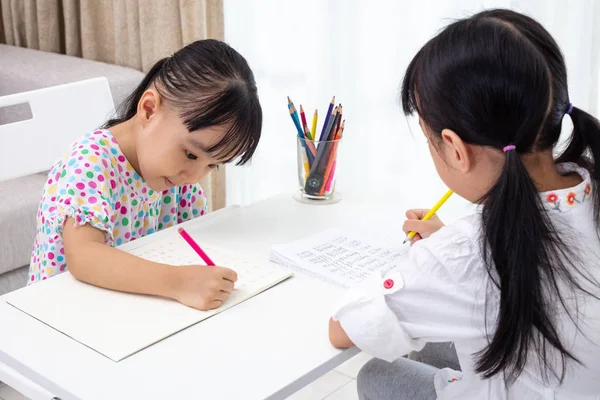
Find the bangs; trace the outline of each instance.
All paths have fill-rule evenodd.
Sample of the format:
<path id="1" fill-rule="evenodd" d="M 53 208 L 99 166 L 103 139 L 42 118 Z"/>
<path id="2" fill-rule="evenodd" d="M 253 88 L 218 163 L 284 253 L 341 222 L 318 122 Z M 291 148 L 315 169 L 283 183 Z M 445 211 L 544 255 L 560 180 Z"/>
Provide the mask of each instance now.
<path id="1" fill-rule="evenodd" d="M 405 115 L 408 116 L 413 115 L 415 112 L 426 121 L 420 106 L 423 100 L 422 96 L 420 95 L 421 91 L 419 84 L 420 80 L 418 71 L 423 72 L 423 63 L 427 46 L 419 51 L 411 61 L 407 69 L 402 83 L 401 96 L 402 109 Z"/>
<path id="2" fill-rule="evenodd" d="M 194 102 L 185 101 L 184 111 L 180 114 L 189 132 L 205 128 L 218 126 L 227 128 L 226 133 L 219 142 L 206 150 L 222 163 L 229 163 L 238 158 L 236 165 L 244 165 L 251 159 L 258 145 L 260 139 L 262 126 L 262 110 L 256 95 L 249 92 L 242 81 L 230 81 L 224 89 L 204 96 Z M 194 104 L 194 108 L 190 108 L 190 104 Z"/>

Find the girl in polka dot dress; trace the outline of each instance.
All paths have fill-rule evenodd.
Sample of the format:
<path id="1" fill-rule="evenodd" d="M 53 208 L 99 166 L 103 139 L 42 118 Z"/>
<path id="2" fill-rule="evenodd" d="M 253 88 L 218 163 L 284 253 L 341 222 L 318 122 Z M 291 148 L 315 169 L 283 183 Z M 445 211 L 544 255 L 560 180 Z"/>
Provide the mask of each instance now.
<path id="1" fill-rule="evenodd" d="M 213 40 L 205 40 L 192 43 L 171 56 L 156 63 L 136 89 L 119 108 L 116 118 L 109 121 L 100 129 L 86 134 L 71 147 L 50 170 L 37 215 L 38 225 L 29 272 L 30 284 L 69 270 L 76 279 L 98 286 L 115 290 L 168 297 L 192 307 L 205 310 L 218 307 L 229 295 L 237 278 L 235 272 L 225 267 L 189 266 L 177 267 L 151 262 L 118 250 L 114 247 L 204 214 L 206 210 L 206 198 L 197 182 L 219 165 L 236 160 L 238 165 L 244 164 L 251 158 L 259 141 L 262 123 L 262 112 L 252 71 L 243 57 L 225 43 Z"/>

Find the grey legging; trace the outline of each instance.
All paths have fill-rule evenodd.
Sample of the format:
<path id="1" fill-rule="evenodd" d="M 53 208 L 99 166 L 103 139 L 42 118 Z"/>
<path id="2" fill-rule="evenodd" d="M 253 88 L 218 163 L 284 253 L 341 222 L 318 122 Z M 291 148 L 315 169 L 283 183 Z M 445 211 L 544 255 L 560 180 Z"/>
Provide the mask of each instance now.
<path id="1" fill-rule="evenodd" d="M 437 399 L 434 387 L 434 376 L 438 369 L 447 367 L 456 370 L 461 370 L 453 343 L 429 343 L 420 351 L 411 353 L 405 358 L 401 358 L 391 363 L 375 358 L 366 363 L 360 371 L 357 379 L 359 400 L 422 400 Z"/>

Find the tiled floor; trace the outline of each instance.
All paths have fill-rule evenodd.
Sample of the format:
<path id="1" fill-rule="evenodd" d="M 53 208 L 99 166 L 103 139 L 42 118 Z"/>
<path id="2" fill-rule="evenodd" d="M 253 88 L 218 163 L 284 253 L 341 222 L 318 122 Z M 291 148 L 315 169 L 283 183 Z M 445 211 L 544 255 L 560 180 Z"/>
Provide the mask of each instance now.
<path id="1" fill-rule="evenodd" d="M 24 396 L 10 387 L 0 382 L 0 400 L 29 400 Z"/>
<path id="2" fill-rule="evenodd" d="M 356 388 L 356 378 L 360 369 L 371 357 L 364 353 L 360 353 L 334 370 L 324 375 L 311 384 L 307 386 L 288 398 L 290 400 L 358 400 Z"/>
<path id="3" fill-rule="evenodd" d="M 360 369 L 371 357 L 363 353 L 360 353 L 334 370 L 324 375 L 311 384 L 289 397 L 287 400 L 358 400 L 358 396 L 356 390 L 356 378 Z M 0 382 L 0 400 L 30 400 L 18 392 Z"/>

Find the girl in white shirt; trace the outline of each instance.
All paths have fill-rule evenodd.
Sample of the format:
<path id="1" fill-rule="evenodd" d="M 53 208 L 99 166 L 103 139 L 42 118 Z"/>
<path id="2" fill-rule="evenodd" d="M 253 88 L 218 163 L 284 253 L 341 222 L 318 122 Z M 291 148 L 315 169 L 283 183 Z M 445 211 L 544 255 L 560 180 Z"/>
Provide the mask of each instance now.
<path id="1" fill-rule="evenodd" d="M 330 320 L 330 341 L 337 347 L 357 346 L 377 358 L 364 367 L 357 382 L 361 399 L 600 399 L 600 193 L 600 125 L 598 120 L 569 102 L 565 61 L 555 41 L 541 25 L 529 17 L 507 10 L 490 10 L 453 23 L 426 44 L 411 61 L 403 81 L 402 99 L 404 114 L 417 113 L 439 175 L 449 188 L 462 197 L 481 205 L 481 212 L 444 227 L 440 221 L 408 221 L 403 230 L 417 230 L 424 239 L 414 244 L 406 257 L 388 270 L 378 273 L 347 292 Z M 428 343 L 454 342 L 461 371 L 448 368 L 439 369 L 401 357 L 410 352 L 420 350 Z M 553 155 L 565 113 L 573 120 L 574 128 L 569 145 L 555 161 Z"/>

